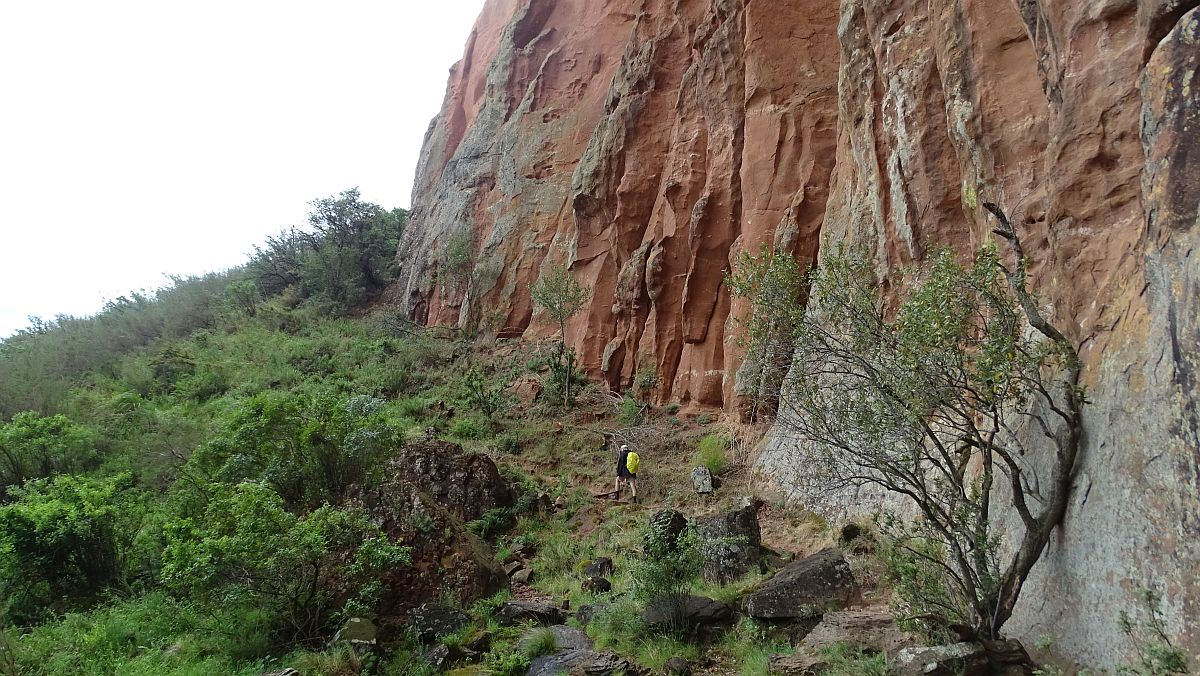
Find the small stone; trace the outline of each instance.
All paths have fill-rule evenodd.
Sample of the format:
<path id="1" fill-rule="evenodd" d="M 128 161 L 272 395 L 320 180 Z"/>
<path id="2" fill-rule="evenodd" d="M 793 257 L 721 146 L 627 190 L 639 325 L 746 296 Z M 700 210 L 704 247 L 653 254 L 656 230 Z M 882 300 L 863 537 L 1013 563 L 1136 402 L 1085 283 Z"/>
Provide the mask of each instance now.
<path id="1" fill-rule="evenodd" d="M 376 645 L 377 629 L 371 620 L 363 618 L 349 618 L 342 626 L 331 641 L 331 645 L 344 642 L 355 644 Z"/>
<path id="2" fill-rule="evenodd" d="M 667 673 L 676 676 L 690 676 L 691 672 L 691 665 L 689 661 L 682 657 L 676 656 L 667 660 L 665 666 Z"/>
<path id="3" fill-rule="evenodd" d="M 565 497 L 560 495 L 555 500 L 553 504 L 554 509 L 560 511 L 567 507 L 567 501 Z"/>
<path id="4" fill-rule="evenodd" d="M 714 491 L 712 474 L 708 468 L 701 466 L 693 469 L 691 474 L 694 488 L 697 494 L 710 494 Z"/>
<path id="5" fill-rule="evenodd" d="M 445 670 L 450 660 L 450 649 L 444 644 L 439 643 L 430 648 L 424 657 L 426 662 L 435 669 L 440 672 Z"/>
<path id="6" fill-rule="evenodd" d="M 601 602 L 594 604 L 586 604 L 579 607 L 575 614 L 575 619 L 583 626 L 587 626 L 593 619 L 606 611 L 609 605 Z"/>
<path id="7" fill-rule="evenodd" d="M 512 582 L 520 584 L 529 584 L 533 574 L 531 569 L 522 567 L 514 572 L 510 577 Z"/>
<path id="8" fill-rule="evenodd" d="M 529 621 L 545 626 L 557 624 L 561 624 L 564 618 L 562 611 L 550 602 L 543 600 L 539 601 L 512 600 L 504 602 L 499 613 L 501 623 L 507 627 Z"/>
<path id="9" fill-rule="evenodd" d="M 612 585 L 610 581 L 603 577 L 590 577 L 581 586 L 583 590 L 593 594 L 602 594 L 612 592 Z"/>
<path id="10" fill-rule="evenodd" d="M 510 577 L 515 573 L 525 567 L 524 563 L 518 560 L 504 564 L 503 568 L 506 574 Z"/>
<path id="11" fill-rule="evenodd" d="M 598 557 L 586 566 L 583 571 L 585 576 L 591 578 L 606 577 L 612 574 L 614 569 L 613 562 L 610 557 Z"/>
<path id="12" fill-rule="evenodd" d="M 769 659 L 769 673 L 791 676 L 814 676 L 823 672 L 827 667 L 826 661 L 814 655 L 802 651 L 792 655 L 772 655 Z"/>

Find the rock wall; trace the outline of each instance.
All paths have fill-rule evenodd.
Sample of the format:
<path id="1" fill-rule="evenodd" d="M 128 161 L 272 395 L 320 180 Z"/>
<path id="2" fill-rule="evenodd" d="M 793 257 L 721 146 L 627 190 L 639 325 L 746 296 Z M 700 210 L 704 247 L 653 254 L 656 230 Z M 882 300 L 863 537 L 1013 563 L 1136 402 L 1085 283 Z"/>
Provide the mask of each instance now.
<path id="1" fill-rule="evenodd" d="M 847 242 L 868 247 L 884 285 L 897 288 L 901 269 L 946 245 L 966 255 L 990 235 L 979 201 L 999 201 L 1019 225 L 1043 302 L 1081 347 L 1092 405 L 1087 410 L 1087 448 L 1069 514 L 1009 628 L 1026 639 L 1052 635 L 1060 652 L 1090 663 L 1114 664 L 1130 652 L 1114 621 L 1119 610 L 1135 610 L 1138 587 L 1164 590 L 1170 631 L 1194 655 L 1200 653 L 1200 395 L 1200 262 L 1197 258 L 1200 145 L 1198 0 L 541 0 L 488 0 L 461 62 L 452 71 L 444 109 L 429 130 L 414 192 L 412 220 L 400 246 L 394 301 L 420 322 L 483 328 L 503 337 L 546 337 L 556 330 L 533 310 L 528 289 L 546 265 L 564 264 L 593 291 L 589 306 L 569 324 L 568 336 L 592 376 L 623 390 L 639 369 L 655 369 L 658 400 L 732 407 L 738 355 L 733 317 L 744 311 L 722 286 L 721 273 L 738 252 L 769 244 L 813 261 L 824 243 Z M 877 508 L 880 495 L 812 496 L 789 481 L 797 458 L 782 425 L 770 441 L 759 469 L 811 506 L 841 514 Z M 455 241 L 471 250 L 467 261 L 453 255 Z"/>

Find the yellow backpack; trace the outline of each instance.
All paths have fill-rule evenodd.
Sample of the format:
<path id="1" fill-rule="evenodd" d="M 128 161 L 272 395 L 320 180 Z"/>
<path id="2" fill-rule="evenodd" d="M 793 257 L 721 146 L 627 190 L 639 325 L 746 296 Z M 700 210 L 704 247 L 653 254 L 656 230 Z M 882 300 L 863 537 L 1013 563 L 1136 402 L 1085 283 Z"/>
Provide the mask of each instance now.
<path id="1" fill-rule="evenodd" d="M 627 470 L 632 474 L 636 474 L 637 471 L 640 464 L 640 458 L 636 452 L 630 451 L 627 456 L 626 465 Z"/>

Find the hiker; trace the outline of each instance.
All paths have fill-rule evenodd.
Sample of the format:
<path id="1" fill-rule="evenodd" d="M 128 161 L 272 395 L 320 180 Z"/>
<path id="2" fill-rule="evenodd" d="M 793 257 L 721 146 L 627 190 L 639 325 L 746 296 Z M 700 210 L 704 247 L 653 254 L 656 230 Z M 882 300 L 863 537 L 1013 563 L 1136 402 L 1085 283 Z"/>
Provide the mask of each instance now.
<path id="1" fill-rule="evenodd" d="M 637 453 L 633 452 L 628 445 L 622 445 L 618 454 L 616 478 L 614 483 L 613 500 L 619 500 L 622 482 L 628 483 L 631 489 L 633 502 L 637 503 L 637 472 L 640 462 L 640 458 Z"/>

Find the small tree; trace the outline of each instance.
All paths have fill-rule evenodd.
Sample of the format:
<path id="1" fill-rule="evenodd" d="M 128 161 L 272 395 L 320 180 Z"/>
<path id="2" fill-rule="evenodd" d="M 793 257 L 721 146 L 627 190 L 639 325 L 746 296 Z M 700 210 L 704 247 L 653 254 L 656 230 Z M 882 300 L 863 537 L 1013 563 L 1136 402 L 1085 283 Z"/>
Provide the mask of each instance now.
<path id="1" fill-rule="evenodd" d="M 883 518 L 907 618 L 934 632 L 951 628 L 983 638 L 996 638 L 1012 612 L 1023 585 L 1064 514 L 1080 450 L 1084 391 L 1078 384 L 1080 363 L 1072 344 L 1042 314 L 1026 285 L 1026 262 L 1014 229 L 997 206 L 986 205 L 1001 223 L 995 232 L 1010 243 L 1017 261 L 1006 267 L 994 245 L 982 247 L 972 267 L 960 266 L 949 251 L 937 256 L 925 280 L 902 302 L 894 318 L 887 313 L 869 264 L 841 250 L 827 254 L 820 267 L 808 273 L 810 300 L 803 312 L 783 297 L 780 307 L 755 301 L 755 312 L 796 319 L 790 340 L 796 356 L 781 394 L 779 425 L 799 440 L 803 480 L 822 489 L 871 484 L 912 499 L 921 519 Z M 993 515 L 996 500 L 1004 500 L 1020 520 L 1014 540 L 1006 544 Z M 1052 452 L 1028 446 L 1030 438 L 1044 437 Z"/>
<path id="2" fill-rule="evenodd" d="M 566 349 L 565 338 L 566 324 L 569 319 L 581 310 L 590 297 L 589 291 L 572 277 L 565 266 L 552 266 L 542 274 L 531 290 L 531 297 L 560 327 L 560 343 L 552 361 L 551 366 L 563 387 L 563 407 L 568 408 L 571 400 L 571 381 L 574 375 L 575 363 L 575 351 Z"/>
<path id="3" fill-rule="evenodd" d="M 686 628 L 686 616 L 687 600 L 692 587 L 699 577 L 705 561 L 704 544 L 692 523 L 685 524 L 682 529 L 677 529 L 668 513 L 658 513 L 642 532 L 644 547 L 644 558 L 639 562 L 634 577 L 634 593 L 638 600 L 655 607 L 669 617 L 668 624 L 671 630 L 678 632 Z"/>

